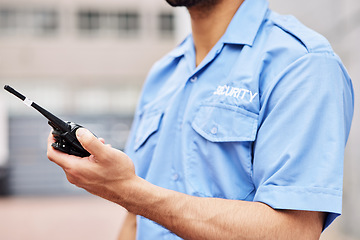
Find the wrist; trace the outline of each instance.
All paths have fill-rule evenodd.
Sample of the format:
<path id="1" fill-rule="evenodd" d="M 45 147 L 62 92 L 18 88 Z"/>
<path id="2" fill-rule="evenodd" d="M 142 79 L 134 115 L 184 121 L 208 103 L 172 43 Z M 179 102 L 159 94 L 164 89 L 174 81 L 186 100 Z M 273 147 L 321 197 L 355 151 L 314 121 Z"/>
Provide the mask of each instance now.
<path id="1" fill-rule="evenodd" d="M 134 214 L 139 215 L 145 216 L 156 209 L 157 207 L 161 206 L 166 198 L 166 190 L 150 183 L 143 179 L 135 175 L 131 180 L 122 183 L 121 191 L 119 191 L 120 195 L 119 202 L 116 202 L 125 208 L 130 212 Z"/>

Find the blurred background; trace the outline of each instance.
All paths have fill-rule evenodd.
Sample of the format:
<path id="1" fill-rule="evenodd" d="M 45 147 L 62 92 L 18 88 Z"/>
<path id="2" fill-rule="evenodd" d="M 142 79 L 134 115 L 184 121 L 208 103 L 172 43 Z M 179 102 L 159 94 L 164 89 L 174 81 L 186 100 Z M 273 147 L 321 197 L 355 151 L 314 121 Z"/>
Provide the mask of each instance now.
<path id="1" fill-rule="evenodd" d="M 179 43 L 190 30 L 190 23 L 185 9 L 174 9 L 168 6 L 164 0 L 151 1 L 147 0 L 0 0 L 0 86 L 8 84 L 63 119 L 81 123 L 116 148 L 123 149 L 143 82 L 152 64 Z M 28 108 L 5 91 L 0 91 L 0 196 L 0 239 L 115 239 L 123 219 L 125 210 L 109 202 L 92 196 L 68 183 L 63 172 L 46 158 L 46 140 L 50 130 L 46 120 L 33 109 Z M 360 37 L 360 2 L 356 0 L 292 0 L 270 0 L 270 7 L 279 13 L 295 15 L 306 25 L 326 36 L 336 52 L 340 56 L 352 77 L 356 95 L 359 95 L 360 51 L 358 44 Z M 346 151 L 344 189 L 343 214 L 330 229 L 326 231 L 322 239 L 360 239 L 360 191 L 360 162 L 360 142 L 359 106 L 356 102 L 352 129 Z"/>

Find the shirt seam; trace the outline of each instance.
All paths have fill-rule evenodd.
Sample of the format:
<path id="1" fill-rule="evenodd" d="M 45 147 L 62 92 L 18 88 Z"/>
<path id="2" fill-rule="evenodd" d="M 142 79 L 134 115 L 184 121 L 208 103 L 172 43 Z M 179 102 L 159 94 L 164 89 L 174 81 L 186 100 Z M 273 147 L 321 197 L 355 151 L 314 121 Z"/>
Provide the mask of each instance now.
<path id="1" fill-rule="evenodd" d="M 319 56 L 323 55 L 324 57 L 328 57 L 332 59 L 335 59 L 335 55 L 331 52 L 329 55 L 328 52 L 307 52 L 307 53 L 299 57 L 284 67 L 282 71 L 281 71 L 276 75 L 273 78 L 270 82 L 272 82 L 262 91 L 261 97 L 263 97 L 266 95 L 270 94 L 272 89 L 279 83 L 279 79 L 283 76 L 285 76 L 285 74 L 291 67 L 304 58 L 308 57 L 312 55 L 319 55 Z"/>
<path id="2" fill-rule="evenodd" d="M 304 192 L 312 193 L 329 195 L 338 196 L 342 196 L 343 191 L 341 189 L 337 188 L 331 189 L 333 188 L 315 187 L 311 187 L 291 186 L 282 186 L 272 185 L 268 185 L 266 186 L 260 186 L 257 191 L 257 192 L 274 191 L 275 188 L 277 192 L 288 192 L 288 191 L 301 193 Z"/>

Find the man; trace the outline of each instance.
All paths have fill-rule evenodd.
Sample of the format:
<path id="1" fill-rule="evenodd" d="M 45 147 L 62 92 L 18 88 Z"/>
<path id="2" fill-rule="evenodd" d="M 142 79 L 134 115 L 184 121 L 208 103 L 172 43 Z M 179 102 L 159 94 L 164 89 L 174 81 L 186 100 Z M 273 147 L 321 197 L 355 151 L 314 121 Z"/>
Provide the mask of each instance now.
<path id="1" fill-rule="evenodd" d="M 85 129 L 77 130 L 77 136 L 82 145 L 93 155 L 82 159 L 56 151 L 50 146 L 54 139 L 49 135 L 48 157 L 63 168 L 70 182 L 88 191 L 125 207 L 130 212 L 124 231 L 123 240 L 134 236 L 134 218 L 136 214 L 136 239 L 262 239 L 318 239 L 321 233 L 341 212 L 343 157 L 353 112 L 353 95 L 351 82 L 343 66 L 324 38 L 303 26 L 292 17 L 283 17 L 269 10 L 267 0 L 167 0 L 172 6 L 187 6 L 191 17 L 192 33 L 181 45 L 154 65 L 144 86 L 143 93 L 138 106 L 127 148 L 127 155 L 102 143 Z"/>

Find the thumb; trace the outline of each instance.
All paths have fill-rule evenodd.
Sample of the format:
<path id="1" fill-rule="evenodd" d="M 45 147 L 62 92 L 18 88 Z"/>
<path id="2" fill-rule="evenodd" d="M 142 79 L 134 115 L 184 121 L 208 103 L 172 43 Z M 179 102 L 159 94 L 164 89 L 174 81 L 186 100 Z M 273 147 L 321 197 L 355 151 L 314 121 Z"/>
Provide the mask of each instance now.
<path id="1" fill-rule="evenodd" d="M 80 128 L 76 130 L 76 136 L 79 141 L 84 148 L 91 154 L 95 156 L 100 155 L 105 151 L 104 147 L 105 145 L 96 137 L 88 130 L 84 128 Z"/>

